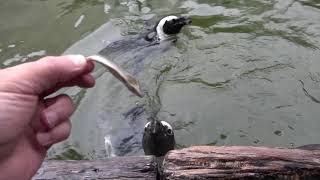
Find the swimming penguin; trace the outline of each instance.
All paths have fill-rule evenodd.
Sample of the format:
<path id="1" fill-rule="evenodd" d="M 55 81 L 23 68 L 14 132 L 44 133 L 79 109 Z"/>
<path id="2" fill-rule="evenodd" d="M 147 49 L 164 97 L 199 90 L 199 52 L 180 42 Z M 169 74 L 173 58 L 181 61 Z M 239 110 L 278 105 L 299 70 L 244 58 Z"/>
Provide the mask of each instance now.
<path id="1" fill-rule="evenodd" d="M 114 154 L 120 156 L 141 154 L 142 152 L 141 144 L 146 155 L 164 156 L 168 151 L 174 149 L 175 143 L 173 130 L 170 124 L 164 121 L 158 121 L 156 117 L 159 109 L 153 107 L 158 105 L 148 104 L 141 104 L 134 107 L 128 111 L 124 113 L 123 116 L 127 124 L 119 131 L 109 139 L 113 146 Z M 108 45 L 97 54 L 111 60 L 136 77 L 137 73 L 141 72 L 143 69 L 142 65 L 145 64 L 145 60 L 148 56 L 152 57 L 155 53 L 164 52 L 177 40 L 177 35 L 185 25 L 191 24 L 191 20 L 187 17 L 167 16 L 157 22 L 157 24 L 149 31 L 140 35 L 132 37 L 132 36 L 113 42 Z M 152 60 L 152 58 L 148 58 L 148 60 Z M 147 119 L 148 121 L 146 125 L 145 124 Z"/>
<path id="2" fill-rule="evenodd" d="M 174 149 L 175 143 L 174 133 L 173 129 L 171 125 L 165 121 L 159 121 L 154 119 L 147 123 L 144 128 L 144 132 L 142 141 L 143 149 L 145 153 L 145 155 L 153 155 L 157 157 L 161 157 L 163 156 L 169 151 Z"/>
<path id="3" fill-rule="evenodd" d="M 122 66 L 132 74 L 134 75 L 141 71 L 142 65 L 143 60 L 157 52 L 161 53 L 169 49 L 171 43 L 175 42 L 177 40 L 176 36 L 181 30 L 184 26 L 190 24 L 191 20 L 187 17 L 179 17 L 170 15 L 163 18 L 149 31 L 140 35 L 132 37 L 126 38 L 113 42 L 108 45 L 98 53 L 100 55 L 110 59 Z"/>
<path id="4" fill-rule="evenodd" d="M 153 29 L 153 30 L 146 34 L 145 39 L 145 40 L 150 41 L 160 41 L 167 40 L 173 37 L 173 35 L 177 34 L 181 31 L 182 27 L 191 23 L 191 19 L 187 17 L 167 16 L 163 18 L 162 18 Z"/>

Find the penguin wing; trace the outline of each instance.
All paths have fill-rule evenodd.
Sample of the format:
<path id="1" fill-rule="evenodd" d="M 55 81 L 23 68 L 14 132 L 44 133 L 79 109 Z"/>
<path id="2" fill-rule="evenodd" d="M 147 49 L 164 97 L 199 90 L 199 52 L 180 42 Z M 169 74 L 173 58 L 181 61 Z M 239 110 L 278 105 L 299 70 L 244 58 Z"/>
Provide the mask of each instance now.
<path id="1" fill-rule="evenodd" d="M 99 52 L 99 54 L 104 56 L 107 57 L 119 55 L 123 54 L 136 48 L 137 46 L 136 41 L 138 41 L 134 38 L 129 38 L 131 39 L 124 39 L 113 42 L 108 45 L 103 49 Z"/>

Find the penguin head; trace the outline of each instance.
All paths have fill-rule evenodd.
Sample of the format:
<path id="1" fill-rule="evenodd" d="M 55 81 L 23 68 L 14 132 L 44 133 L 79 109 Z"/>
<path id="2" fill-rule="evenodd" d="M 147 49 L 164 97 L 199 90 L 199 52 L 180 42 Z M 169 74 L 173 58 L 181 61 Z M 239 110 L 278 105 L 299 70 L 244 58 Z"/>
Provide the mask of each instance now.
<path id="1" fill-rule="evenodd" d="M 157 157 L 163 156 L 169 151 L 173 149 L 174 149 L 175 144 L 174 135 L 173 129 L 170 124 L 165 121 L 162 121 L 152 120 L 145 125 L 143 137 L 142 142 L 144 151 L 146 155 L 153 155 Z"/>
<path id="2" fill-rule="evenodd" d="M 160 121 L 154 120 L 147 123 L 144 128 L 145 132 L 149 133 L 153 135 L 160 134 L 166 136 L 172 136 L 173 134 L 173 129 L 170 124 L 165 121 Z"/>
<path id="3" fill-rule="evenodd" d="M 181 31 L 182 27 L 186 25 L 191 23 L 191 19 L 187 17 L 168 16 L 165 17 L 161 19 L 156 27 L 156 31 L 160 40 L 164 40 L 168 38 L 170 36 L 177 34 Z"/>

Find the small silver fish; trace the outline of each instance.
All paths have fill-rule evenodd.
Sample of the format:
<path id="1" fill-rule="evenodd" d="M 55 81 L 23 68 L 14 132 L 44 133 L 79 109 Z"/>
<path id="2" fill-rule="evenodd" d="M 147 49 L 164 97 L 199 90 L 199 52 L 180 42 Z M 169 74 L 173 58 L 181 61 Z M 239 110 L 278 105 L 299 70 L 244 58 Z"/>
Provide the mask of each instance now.
<path id="1" fill-rule="evenodd" d="M 130 91 L 136 95 L 140 97 L 143 97 L 143 94 L 141 90 L 140 91 L 140 86 L 138 82 L 134 77 L 111 61 L 101 56 L 97 55 L 87 57 L 88 61 L 89 60 L 100 63 L 102 65 L 107 68 L 110 73 L 112 74 L 125 85 L 128 89 Z"/>

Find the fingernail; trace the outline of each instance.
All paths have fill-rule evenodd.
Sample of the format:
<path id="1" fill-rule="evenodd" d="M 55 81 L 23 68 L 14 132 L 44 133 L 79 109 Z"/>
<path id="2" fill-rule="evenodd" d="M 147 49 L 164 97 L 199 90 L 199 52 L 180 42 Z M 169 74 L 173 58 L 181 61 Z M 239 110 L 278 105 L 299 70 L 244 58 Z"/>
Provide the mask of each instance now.
<path id="1" fill-rule="evenodd" d="M 50 112 L 43 112 L 43 115 L 42 115 L 44 119 L 45 124 L 47 125 L 49 129 L 55 128 L 54 127 L 57 120 L 57 118 L 56 114 L 49 111 Z"/>
<path id="2" fill-rule="evenodd" d="M 75 65 L 80 66 L 84 66 L 87 62 L 86 58 L 82 55 L 68 55 L 68 56 L 72 61 Z"/>
<path id="3" fill-rule="evenodd" d="M 49 133 L 38 133 L 36 136 L 38 143 L 43 146 L 47 146 L 47 145 L 51 144 L 51 137 Z"/>

